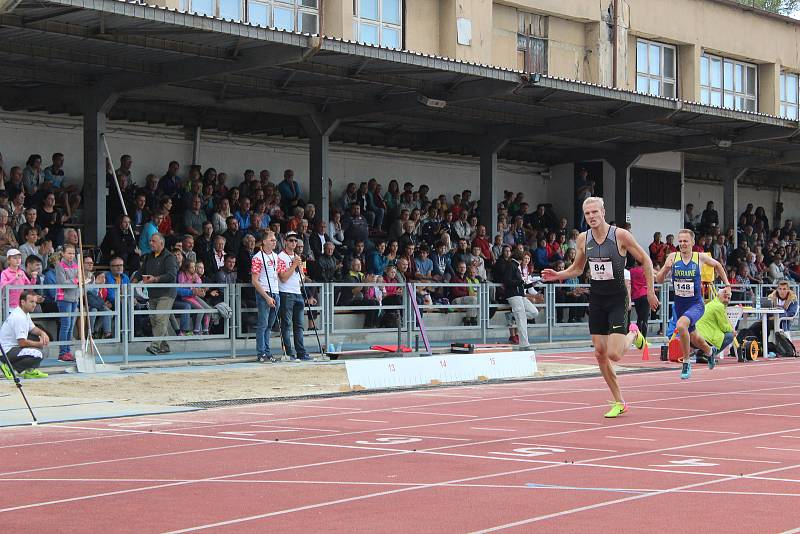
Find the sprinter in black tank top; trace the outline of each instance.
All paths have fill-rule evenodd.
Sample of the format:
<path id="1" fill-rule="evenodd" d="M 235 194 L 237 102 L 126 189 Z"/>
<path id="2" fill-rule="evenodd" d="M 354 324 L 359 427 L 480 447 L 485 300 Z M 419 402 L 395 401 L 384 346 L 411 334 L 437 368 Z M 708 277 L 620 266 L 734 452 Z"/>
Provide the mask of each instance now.
<path id="1" fill-rule="evenodd" d="M 542 271 L 543 279 L 548 282 L 557 282 L 581 276 L 588 261 L 590 278 L 589 313 L 589 327 L 599 367 L 614 399 L 610 409 L 604 417 L 616 417 L 628 410 L 622 397 L 613 364 L 621 359 L 625 351 L 634 343 L 639 347 L 646 342 L 635 325 L 627 326 L 627 295 L 624 282 L 625 257 L 629 253 L 642 264 L 647 284 L 647 296 L 651 309 L 658 309 L 659 301 L 654 291 L 652 262 L 649 256 L 636 241 L 630 232 L 606 223 L 603 199 L 599 197 L 589 197 L 583 203 L 583 214 L 589 227 L 588 231 L 579 235 L 576 245 L 577 252 L 575 260 L 569 268 L 558 272 L 548 268 Z"/>

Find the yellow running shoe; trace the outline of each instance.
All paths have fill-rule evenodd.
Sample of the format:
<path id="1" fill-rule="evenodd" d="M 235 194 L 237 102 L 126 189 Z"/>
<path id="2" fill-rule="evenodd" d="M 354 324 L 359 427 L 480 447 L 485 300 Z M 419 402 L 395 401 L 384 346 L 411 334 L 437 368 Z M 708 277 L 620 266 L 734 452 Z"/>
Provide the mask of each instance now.
<path id="1" fill-rule="evenodd" d="M 13 380 L 13 375 L 8 365 L 4 363 L 0 363 L 0 372 L 5 378 L 9 380 Z"/>
<path id="2" fill-rule="evenodd" d="M 623 402 L 608 401 L 612 405 L 610 410 L 603 416 L 606 418 L 615 418 L 627 411 L 627 404 Z"/>
<path id="3" fill-rule="evenodd" d="M 22 377 L 28 379 L 45 378 L 49 376 L 48 374 L 38 369 L 30 369 L 22 373 Z"/>
<path id="4" fill-rule="evenodd" d="M 639 329 L 635 323 L 631 323 L 629 327 L 629 332 L 636 332 L 637 334 L 633 342 L 636 349 L 641 350 L 645 345 L 647 343 L 646 339 Z"/>

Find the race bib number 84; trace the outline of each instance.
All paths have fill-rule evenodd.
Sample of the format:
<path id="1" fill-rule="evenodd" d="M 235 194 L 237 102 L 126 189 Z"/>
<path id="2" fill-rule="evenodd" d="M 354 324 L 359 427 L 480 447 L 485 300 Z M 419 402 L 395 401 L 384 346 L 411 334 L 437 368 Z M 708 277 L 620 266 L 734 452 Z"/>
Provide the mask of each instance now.
<path id="1" fill-rule="evenodd" d="M 590 271 L 590 276 L 592 280 L 602 281 L 603 280 L 613 280 L 614 278 L 613 269 L 611 261 L 589 261 Z"/>

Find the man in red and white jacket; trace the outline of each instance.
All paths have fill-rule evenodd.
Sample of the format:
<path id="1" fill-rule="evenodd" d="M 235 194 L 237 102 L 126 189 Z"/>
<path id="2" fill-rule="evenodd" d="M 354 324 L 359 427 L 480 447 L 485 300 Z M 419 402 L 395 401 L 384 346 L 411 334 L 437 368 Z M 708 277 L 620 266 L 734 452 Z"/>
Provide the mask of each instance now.
<path id="1" fill-rule="evenodd" d="M 280 356 L 271 356 L 270 343 L 270 332 L 276 320 L 281 301 L 280 297 L 278 271 L 279 256 L 274 251 L 277 240 L 274 232 L 268 230 L 263 236 L 261 250 L 254 253 L 251 262 L 251 280 L 256 292 L 256 299 L 258 310 L 258 322 L 256 328 L 256 339 L 257 361 L 263 363 L 269 361 L 274 363 L 280 361 Z"/>

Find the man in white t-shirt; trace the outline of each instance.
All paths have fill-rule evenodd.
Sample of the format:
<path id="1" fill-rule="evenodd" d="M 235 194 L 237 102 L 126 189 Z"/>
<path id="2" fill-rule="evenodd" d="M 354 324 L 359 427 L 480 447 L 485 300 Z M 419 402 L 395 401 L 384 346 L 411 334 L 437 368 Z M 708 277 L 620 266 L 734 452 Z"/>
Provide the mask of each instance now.
<path id="1" fill-rule="evenodd" d="M 284 249 L 278 256 L 278 265 L 277 272 L 279 280 L 281 331 L 284 346 L 292 361 L 312 361 L 313 359 L 305 350 L 303 339 L 303 323 L 304 301 L 301 289 L 301 270 L 303 261 L 299 254 L 294 254 L 298 241 L 298 235 L 295 231 L 286 232 Z"/>
<path id="2" fill-rule="evenodd" d="M 1 373 L 8 379 L 13 379 L 13 374 L 10 368 L 9 364 L 24 378 L 43 378 L 49 376 L 38 369 L 43 357 L 42 351 L 49 343 L 49 337 L 44 331 L 35 326 L 30 317 L 30 313 L 34 310 L 37 304 L 37 295 L 32 291 L 23 291 L 20 296 L 19 306 L 12 309 L 8 317 L 0 329 L 0 344 L 6 356 L 0 362 Z M 28 340 L 31 333 L 38 337 L 39 341 Z"/>
<path id="3" fill-rule="evenodd" d="M 274 251 L 277 241 L 275 234 L 271 231 L 266 231 L 263 237 L 261 249 L 253 255 L 251 262 L 251 280 L 256 292 L 256 299 L 258 311 L 258 320 L 256 328 L 256 339 L 257 361 L 263 363 L 269 361 L 274 363 L 280 361 L 280 356 L 271 356 L 270 343 L 270 332 L 276 320 L 281 301 L 280 294 L 280 284 L 277 272 L 278 264 L 278 255 Z"/>

